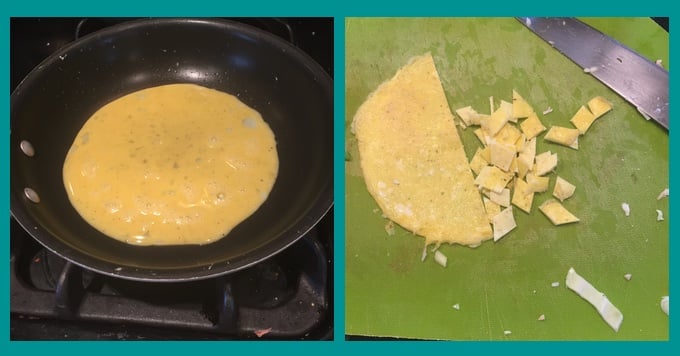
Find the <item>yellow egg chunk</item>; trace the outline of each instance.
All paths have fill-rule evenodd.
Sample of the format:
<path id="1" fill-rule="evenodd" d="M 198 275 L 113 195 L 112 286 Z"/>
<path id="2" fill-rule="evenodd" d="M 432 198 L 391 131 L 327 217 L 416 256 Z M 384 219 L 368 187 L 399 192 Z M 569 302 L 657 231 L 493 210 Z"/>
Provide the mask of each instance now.
<path id="1" fill-rule="evenodd" d="M 493 166 L 487 166 L 482 169 L 480 173 L 474 181 L 474 184 L 482 188 L 501 194 L 505 188 L 508 182 L 513 178 L 514 174 L 503 171 L 497 167 Z"/>
<path id="2" fill-rule="evenodd" d="M 581 106 L 580 108 L 572 118 L 570 122 L 579 130 L 580 134 L 584 134 L 589 128 L 595 120 L 596 118 L 585 106 Z"/>
<path id="3" fill-rule="evenodd" d="M 595 117 L 598 118 L 608 112 L 612 109 L 611 103 L 604 98 L 600 96 L 596 96 L 587 103 L 590 110 Z"/>
<path id="4" fill-rule="evenodd" d="M 535 165 L 533 171 L 536 176 L 542 176 L 549 173 L 555 169 L 557 165 L 558 161 L 558 157 L 556 153 L 552 155 L 551 151 L 547 151 L 535 156 Z"/>
<path id="5" fill-rule="evenodd" d="M 508 145 L 500 143 L 493 139 L 491 139 L 488 141 L 488 146 L 490 150 L 491 163 L 504 171 L 509 172 L 513 160 L 516 156 L 516 147 L 513 145 Z"/>
<path id="6" fill-rule="evenodd" d="M 519 152 L 523 152 L 525 149 L 528 141 L 527 140 L 525 135 L 524 134 L 520 134 L 520 135 L 516 141 L 515 142 L 516 151 Z"/>
<path id="7" fill-rule="evenodd" d="M 520 124 L 520 127 L 525 136 L 526 136 L 527 141 L 537 136 L 541 133 L 547 129 L 542 123 L 536 114 L 532 112 L 532 114 Z"/>
<path id="8" fill-rule="evenodd" d="M 517 179 L 515 185 L 512 200 L 512 204 L 516 206 L 527 213 L 531 213 L 531 208 L 533 203 L 534 193 L 523 179 Z"/>
<path id="9" fill-rule="evenodd" d="M 490 200 L 500 205 L 501 206 L 506 207 L 510 206 L 510 189 L 506 188 L 500 194 L 492 191 L 488 191 L 488 196 Z"/>
<path id="10" fill-rule="evenodd" d="M 498 204 L 483 196 L 483 200 L 486 212 L 490 223 L 492 223 L 495 216 L 501 212 L 501 206 Z"/>
<path id="11" fill-rule="evenodd" d="M 549 187 L 549 177 L 540 177 L 536 176 L 532 173 L 528 173 L 526 176 L 526 181 L 528 185 L 530 191 L 537 193 L 541 193 L 547 191 Z"/>
<path id="12" fill-rule="evenodd" d="M 480 128 L 478 128 L 473 131 L 473 132 L 483 145 L 486 146 L 487 144 L 486 136 L 484 132 L 485 131 Z"/>
<path id="13" fill-rule="evenodd" d="M 455 110 L 456 114 L 459 116 L 466 126 L 480 125 L 480 120 L 489 116 L 487 115 L 478 113 L 470 106 L 468 106 Z"/>
<path id="14" fill-rule="evenodd" d="M 504 100 L 501 100 L 499 108 L 503 109 L 506 113 L 509 119 L 507 120 L 510 122 L 517 123 L 517 118 L 513 118 L 512 113 L 513 115 L 513 104 Z"/>
<path id="15" fill-rule="evenodd" d="M 490 153 L 490 149 L 487 147 L 483 147 L 479 152 L 480 157 L 489 163 L 491 162 Z"/>
<path id="16" fill-rule="evenodd" d="M 483 157 L 482 153 L 482 149 L 478 148 L 475 154 L 470 162 L 470 167 L 474 174 L 478 175 L 482 169 L 488 165 L 488 161 L 486 161 Z"/>
<path id="17" fill-rule="evenodd" d="M 506 235 L 512 230 L 517 227 L 516 221 L 514 219 L 512 205 L 494 216 L 492 220 L 493 227 L 494 233 L 494 242 L 499 240 Z"/>
<path id="18" fill-rule="evenodd" d="M 481 122 L 481 129 L 491 136 L 495 136 L 503 127 L 507 123 L 510 118 L 510 116 L 504 108 L 500 108 L 495 111 L 487 118 L 483 119 Z"/>
<path id="19" fill-rule="evenodd" d="M 71 203 L 84 220 L 107 236 L 132 245 L 168 245 L 207 244 L 220 239 L 257 210 L 269 195 L 278 174 L 278 156 L 274 134 L 260 114 L 231 95 L 192 84 L 173 84 L 144 89 L 116 99 L 95 112 L 85 123 L 77 135 L 67 155 L 63 168 L 63 181 Z"/>
<path id="20" fill-rule="evenodd" d="M 507 145 L 511 145 L 515 146 L 517 145 L 517 141 L 521 138 L 522 134 L 513 124 L 508 123 L 504 125 L 494 137 L 497 142 Z"/>
<path id="21" fill-rule="evenodd" d="M 575 191 L 576 187 L 564 179 L 558 176 L 556 180 L 556 183 L 553 191 L 553 195 L 561 201 L 563 201 L 567 199 L 573 195 Z"/>
<path id="22" fill-rule="evenodd" d="M 516 173 L 518 178 L 523 179 L 533 168 L 533 157 L 529 162 L 526 155 L 521 154 L 516 158 L 515 162 L 516 162 L 517 169 Z"/>
<path id="23" fill-rule="evenodd" d="M 559 202 L 554 199 L 550 199 L 545 202 L 539 206 L 539 210 L 548 217 L 549 220 L 555 225 L 559 225 L 581 221 L 571 213 Z"/>
<path id="24" fill-rule="evenodd" d="M 545 140 L 563 145 L 571 148 L 578 149 L 578 137 L 580 133 L 579 130 L 564 127 L 556 126 L 552 126 L 546 134 L 544 138 Z"/>
<path id="25" fill-rule="evenodd" d="M 520 94 L 513 90 L 512 97 L 513 97 L 512 102 L 512 119 L 526 118 L 533 114 L 534 112 L 533 108 L 520 96 Z"/>

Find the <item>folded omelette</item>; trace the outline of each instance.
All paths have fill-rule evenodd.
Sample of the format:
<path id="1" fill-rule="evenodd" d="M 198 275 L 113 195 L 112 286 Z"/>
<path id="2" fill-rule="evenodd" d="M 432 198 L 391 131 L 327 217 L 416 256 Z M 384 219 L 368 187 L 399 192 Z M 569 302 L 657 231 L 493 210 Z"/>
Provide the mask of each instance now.
<path id="1" fill-rule="evenodd" d="M 441 84 L 432 56 L 428 53 L 422 56 L 414 58 L 389 80 L 378 87 L 359 108 L 352 122 L 352 131 L 357 138 L 362 172 L 369 192 L 387 217 L 404 228 L 426 239 L 426 244 L 451 243 L 474 246 L 494 236 L 486 214 L 480 193 L 473 183 L 474 179 Z"/>

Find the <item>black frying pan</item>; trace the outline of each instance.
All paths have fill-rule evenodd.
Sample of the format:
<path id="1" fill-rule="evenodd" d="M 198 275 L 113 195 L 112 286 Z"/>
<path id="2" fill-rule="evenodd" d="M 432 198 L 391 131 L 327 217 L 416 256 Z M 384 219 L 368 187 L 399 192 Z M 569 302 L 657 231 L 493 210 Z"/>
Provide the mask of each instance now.
<path id="1" fill-rule="evenodd" d="M 96 32 L 62 48 L 44 61 L 23 80 L 11 95 L 11 172 L 10 195 L 12 215 L 36 240 L 57 254 L 83 267 L 120 278 L 153 281 L 180 281 L 206 278 L 239 270 L 272 256 L 298 240 L 321 219 L 333 204 L 333 102 L 332 81 L 319 65 L 298 49 L 277 37 L 240 23 L 209 19 L 153 19 L 128 22 Z M 62 166 L 67 152 L 76 134 L 89 116 L 106 103 L 136 90 L 171 83 L 194 83 L 232 94 L 261 113 L 276 135 L 280 166 L 279 175 L 269 197 L 257 212 L 216 243 L 200 246 L 134 246 L 122 243 L 103 235 L 84 221 L 70 204 L 62 180 Z M 26 156 L 19 147 L 22 140 L 31 142 L 36 151 L 33 157 Z M 26 187 L 36 190 L 40 198 L 40 203 L 31 202 L 23 192 Z"/>

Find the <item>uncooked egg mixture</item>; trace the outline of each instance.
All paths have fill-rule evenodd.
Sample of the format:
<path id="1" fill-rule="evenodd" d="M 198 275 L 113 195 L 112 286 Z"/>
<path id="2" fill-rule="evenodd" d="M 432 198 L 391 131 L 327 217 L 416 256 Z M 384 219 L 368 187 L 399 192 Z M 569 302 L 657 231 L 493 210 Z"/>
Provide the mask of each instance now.
<path id="1" fill-rule="evenodd" d="M 274 134 L 259 113 L 229 94 L 191 84 L 172 84 L 141 90 L 122 97 L 104 106 L 88 119 L 76 137 L 67 155 L 63 170 L 64 184 L 72 205 L 85 220 L 107 236 L 133 245 L 174 245 L 211 243 L 225 236 L 236 226 L 255 212 L 268 197 L 278 174 L 278 158 Z"/>

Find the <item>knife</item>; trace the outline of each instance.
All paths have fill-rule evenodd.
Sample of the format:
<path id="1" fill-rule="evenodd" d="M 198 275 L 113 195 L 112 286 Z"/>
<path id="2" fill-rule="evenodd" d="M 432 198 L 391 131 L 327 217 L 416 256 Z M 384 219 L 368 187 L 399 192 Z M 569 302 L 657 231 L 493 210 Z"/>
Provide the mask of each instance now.
<path id="1" fill-rule="evenodd" d="M 546 41 L 560 52 L 617 93 L 637 108 L 640 113 L 647 119 L 651 118 L 667 129 L 669 128 L 669 78 L 668 71 L 655 63 L 650 61 L 627 47 L 575 18 L 517 17 L 519 21 L 541 38 Z"/>

